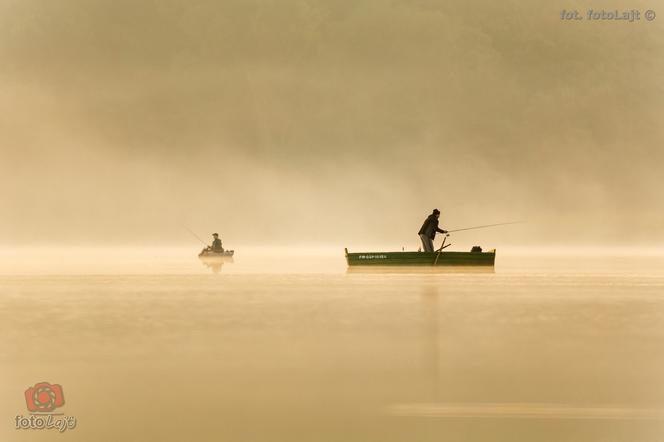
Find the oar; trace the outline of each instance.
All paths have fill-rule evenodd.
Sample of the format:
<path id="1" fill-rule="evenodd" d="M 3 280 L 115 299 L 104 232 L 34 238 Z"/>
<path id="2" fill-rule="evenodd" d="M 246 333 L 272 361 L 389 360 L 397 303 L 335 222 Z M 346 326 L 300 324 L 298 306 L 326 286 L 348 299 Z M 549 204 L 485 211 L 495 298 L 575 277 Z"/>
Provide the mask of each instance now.
<path id="1" fill-rule="evenodd" d="M 446 234 L 440 248 L 436 251 L 438 252 L 434 262 L 433 265 L 433 266 L 437 265 L 437 262 L 444 248 L 445 248 L 451 245 L 452 244 L 448 244 L 446 247 L 445 243 L 448 236 L 449 238 L 449 234 L 450 233 Z"/>
<path id="2" fill-rule="evenodd" d="M 522 221 L 518 221 L 514 222 L 499 223 L 495 224 L 485 225 L 471 227 L 452 230 L 449 230 L 448 233 L 457 232 L 461 231 L 477 229 L 490 227 L 506 225 L 514 224 L 523 223 Z"/>

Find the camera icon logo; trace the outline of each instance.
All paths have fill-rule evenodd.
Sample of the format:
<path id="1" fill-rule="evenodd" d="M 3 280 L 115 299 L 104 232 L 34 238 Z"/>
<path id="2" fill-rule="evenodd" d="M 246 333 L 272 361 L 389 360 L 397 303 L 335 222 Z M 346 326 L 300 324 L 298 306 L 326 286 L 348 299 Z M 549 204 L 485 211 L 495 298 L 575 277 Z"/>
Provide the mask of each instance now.
<path id="1" fill-rule="evenodd" d="M 26 405 L 28 410 L 32 412 L 50 412 L 64 405 L 64 399 L 62 386 L 57 384 L 51 384 L 47 382 L 40 382 L 29 388 L 25 392 Z"/>

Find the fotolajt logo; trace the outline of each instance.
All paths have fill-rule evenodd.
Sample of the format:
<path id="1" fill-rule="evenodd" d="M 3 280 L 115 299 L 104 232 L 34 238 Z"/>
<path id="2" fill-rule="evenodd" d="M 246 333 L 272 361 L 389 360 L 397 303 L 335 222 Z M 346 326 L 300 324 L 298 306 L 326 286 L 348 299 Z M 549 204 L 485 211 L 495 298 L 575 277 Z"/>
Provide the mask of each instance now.
<path id="1" fill-rule="evenodd" d="M 29 411 L 34 412 L 49 412 L 64 405 L 64 399 L 62 387 L 57 384 L 50 384 L 46 382 L 41 382 L 32 387 L 28 388 L 25 392 L 26 405 Z"/>
<path id="2" fill-rule="evenodd" d="M 55 412 L 55 410 L 63 406 L 65 402 L 62 386 L 57 384 L 51 384 L 47 382 L 40 382 L 25 390 L 25 399 L 27 408 L 31 416 L 17 415 L 15 419 L 16 429 L 32 430 L 55 429 L 62 432 L 76 427 L 76 418 L 73 416 L 64 416 L 64 414 Z"/>

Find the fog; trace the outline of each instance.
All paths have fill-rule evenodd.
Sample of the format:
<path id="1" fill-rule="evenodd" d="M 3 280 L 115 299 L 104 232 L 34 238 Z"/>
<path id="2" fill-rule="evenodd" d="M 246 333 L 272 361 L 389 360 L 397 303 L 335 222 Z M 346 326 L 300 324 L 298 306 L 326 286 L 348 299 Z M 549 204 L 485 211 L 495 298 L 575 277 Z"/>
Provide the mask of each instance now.
<path id="1" fill-rule="evenodd" d="M 441 209 L 444 229 L 510 221 L 526 222 L 464 237 L 489 244 L 540 244 L 631 245 L 661 244 L 664 201 L 661 186 L 663 151 L 664 8 L 653 22 L 561 21 L 560 8 L 587 10 L 592 2 L 563 3 L 502 1 L 242 1 L 0 0 L 0 245 L 95 244 L 195 244 L 186 227 L 205 237 L 218 230 L 226 244 L 382 244 L 386 246 L 417 245 L 417 229 L 434 207 Z M 649 9 L 651 3 L 604 2 L 603 8 Z"/>

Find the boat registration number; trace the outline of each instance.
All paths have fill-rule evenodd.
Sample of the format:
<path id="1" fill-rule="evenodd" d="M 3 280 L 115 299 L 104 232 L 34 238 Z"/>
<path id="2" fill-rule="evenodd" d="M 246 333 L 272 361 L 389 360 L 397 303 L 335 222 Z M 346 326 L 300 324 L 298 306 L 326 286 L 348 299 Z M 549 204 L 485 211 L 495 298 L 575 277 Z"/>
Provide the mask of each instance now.
<path id="1" fill-rule="evenodd" d="M 360 255 L 359 254 L 358 259 L 370 260 L 371 259 L 387 259 L 387 255 L 379 254 L 377 255 Z"/>

